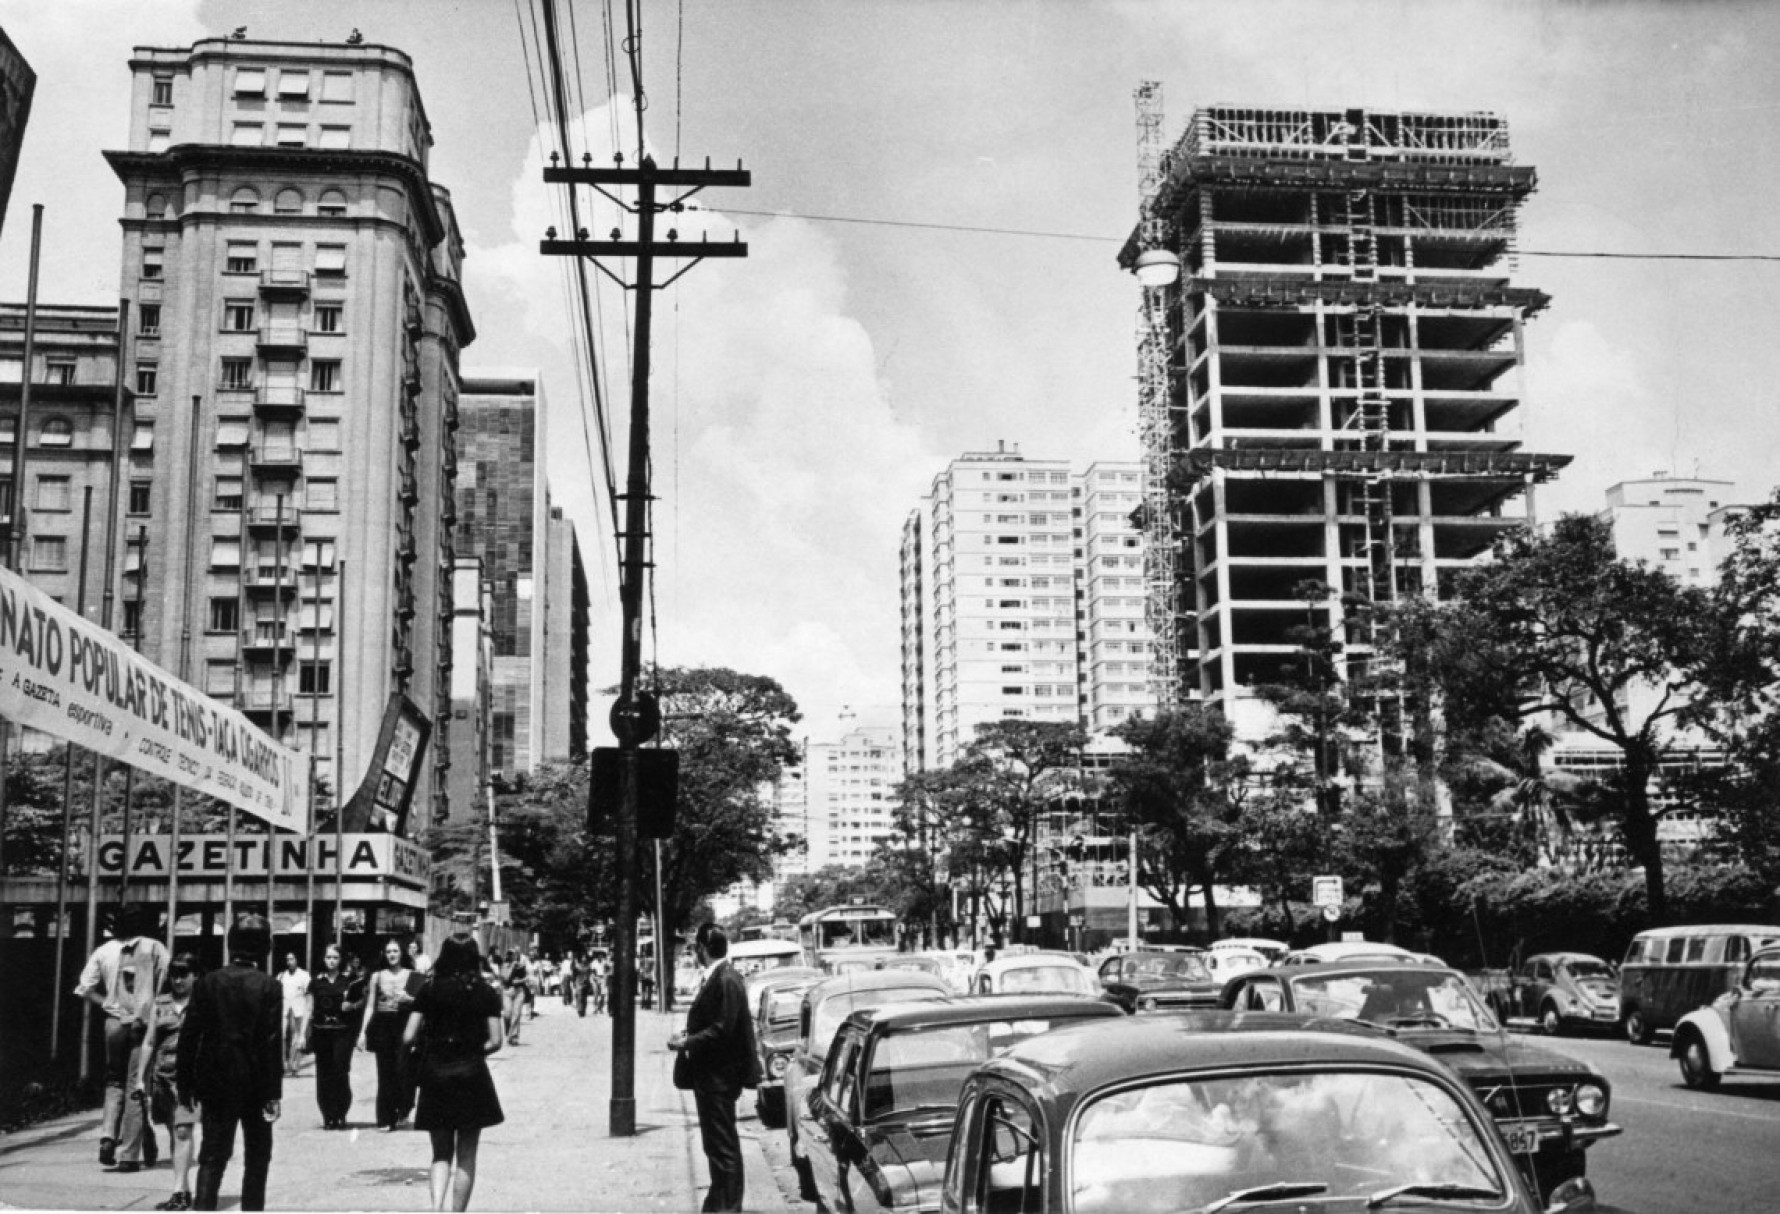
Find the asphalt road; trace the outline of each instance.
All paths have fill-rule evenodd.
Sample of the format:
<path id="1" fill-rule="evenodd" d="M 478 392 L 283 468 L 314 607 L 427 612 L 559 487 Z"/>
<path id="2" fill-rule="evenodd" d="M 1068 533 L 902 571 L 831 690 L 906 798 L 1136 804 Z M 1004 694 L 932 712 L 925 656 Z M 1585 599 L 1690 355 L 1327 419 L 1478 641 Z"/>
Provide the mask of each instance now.
<path id="1" fill-rule="evenodd" d="M 1546 1039 L 1530 1033 L 1540 1043 L 1596 1067 L 1613 1083 L 1612 1118 L 1625 1132 L 1590 1149 L 1588 1170 L 1600 1200 L 1600 1214 L 1773 1214 L 1780 1209 L 1780 1078 L 1728 1076 L 1718 1093 L 1693 1092 L 1684 1087 L 1664 1036 L 1657 1045 L 1640 1047 L 1616 1037 Z M 814 1211 L 814 1205 L 799 1200 L 784 1132 L 761 1130 L 762 1146 L 790 1211 Z M 751 1104 L 745 1097 L 741 1111 L 751 1115 Z"/>

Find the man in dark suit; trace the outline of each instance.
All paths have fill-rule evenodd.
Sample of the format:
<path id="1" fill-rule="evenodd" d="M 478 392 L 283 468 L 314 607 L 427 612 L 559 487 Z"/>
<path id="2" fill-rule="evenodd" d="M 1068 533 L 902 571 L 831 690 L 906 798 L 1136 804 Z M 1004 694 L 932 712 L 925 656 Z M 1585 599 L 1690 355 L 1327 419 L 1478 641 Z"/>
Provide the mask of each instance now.
<path id="1" fill-rule="evenodd" d="M 718 925 L 706 922 L 696 933 L 695 947 L 700 964 L 706 967 L 702 984 L 689 1009 L 685 1031 L 669 1038 L 668 1047 L 678 1052 L 674 1077 L 676 1085 L 693 1091 L 711 1182 L 702 1211 L 741 1211 L 744 1189 L 743 1163 L 736 1126 L 736 1103 L 743 1087 L 758 1087 L 760 1075 L 744 981 L 727 960 L 728 938 Z"/>
<path id="2" fill-rule="evenodd" d="M 263 1211 L 272 1143 L 272 1124 L 279 1116 L 282 1091 L 282 992 L 279 984 L 262 970 L 272 942 L 268 922 L 259 915 L 243 915 L 228 933 L 229 966 L 202 975 L 195 985 L 179 1038 L 176 1087 L 181 1104 L 199 1106 L 202 1135 L 193 1209 L 216 1210 L 223 1171 L 232 1156 L 236 1127 L 240 1128 L 244 1152 L 241 1210 Z"/>

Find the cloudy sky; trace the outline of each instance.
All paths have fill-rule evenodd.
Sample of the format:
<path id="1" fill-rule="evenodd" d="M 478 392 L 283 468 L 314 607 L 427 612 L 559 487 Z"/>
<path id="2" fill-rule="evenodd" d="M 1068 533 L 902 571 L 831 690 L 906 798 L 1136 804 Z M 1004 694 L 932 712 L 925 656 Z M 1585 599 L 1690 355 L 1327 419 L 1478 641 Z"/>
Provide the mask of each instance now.
<path id="1" fill-rule="evenodd" d="M 1523 211 L 1519 282 L 1549 291 L 1554 304 L 1529 325 L 1527 447 L 1574 454 L 1575 465 L 1541 496 L 1541 512 L 1597 508 L 1608 485 L 1663 469 L 1730 480 L 1750 499 L 1780 481 L 1780 343 L 1773 339 L 1780 261 L 1576 257 L 1552 253 L 1780 255 L 1764 220 L 1780 193 L 1779 6 L 1756 3 L 1469 3 L 1224 0 L 643 0 L 642 50 L 648 142 L 657 157 L 749 167 L 753 188 L 711 192 L 678 226 L 749 241 L 748 260 L 703 263 L 657 299 L 653 382 L 658 579 L 652 655 L 672 664 L 722 664 L 779 678 L 804 707 L 809 736 L 831 741 L 844 706 L 869 723 L 893 723 L 897 706 L 897 527 L 948 458 L 1007 440 L 1037 458 L 1135 459 L 1131 283 L 1113 259 L 1136 214 L 1134 86 L 1162 81 L 1171 141 L 1199 105 L 1491 109 L 1509 118 L 1517 160 L 1537 168 L 1540 187 Z M 0 249 L 0 299 L 24 298 L 31 202 L 46 204 L 41 290 L 45 301 L 106 304 L 117 298 L 120 188 L 99 152 L 124 145 L 131 46 L 177 46 L 245 26 L 251 38 L 340 42 L 353 29 L 412 55 L 435 139 L 431 175 L 452 191 L 467 242 L 466 289 L 479 334 L 462 367 L 538 366 L 548 386 L 552 489 L 576 520 L 595 593 L 595 680 L 616 679 L 618 636 L 614 541 L 588 461 L 561 263 L 535 253 L 557 210 L 542 183 L 532 0 L 0 0 L 0 22 L 40 74 L 32 122 Z M 615 106 L 607 84 L 606 3 L 556 0 L 579 37 L 574 153 L 636 155 L 626 67 Z M 629 362 L 619 292 L 602 284 L 603 358 L 621 481 Z M 604 206 L 588 226 L 603 234 L 617 218 Z"/>

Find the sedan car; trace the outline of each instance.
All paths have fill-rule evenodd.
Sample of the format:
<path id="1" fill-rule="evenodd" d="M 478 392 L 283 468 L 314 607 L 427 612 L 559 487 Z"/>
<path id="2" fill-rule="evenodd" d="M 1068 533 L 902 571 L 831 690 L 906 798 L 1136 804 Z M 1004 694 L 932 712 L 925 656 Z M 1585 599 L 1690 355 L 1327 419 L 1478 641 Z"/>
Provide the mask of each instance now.
<path id="1" fill-rule="evenodd" d="M 1422 955 L 1389 943 L 1353 940 L 1349 941 L 1332 941 L 1289 951 L 1274 962 L 1276 966 L 1288 967 L 1346 961 L 1421 961 Z"/>
<path id="2" fill-rule="evenodd" d="M 1099 969 L 1099 981 L 1107 996 L 1129 1012 L 1217 1007 L 1222 983 L 1212 975 L 1200 953 L 1181 951 L 1141 951 L 1111 956 L 1102 962 Z"/>
<path id="3" fill-rule="evenodd" d="M 981 1065 L 964 1084 L 942 1187 L 942 1208 L 952 1214 L 1176 1214 L 1258 1210 L 1329 1214 L 1384 1210 L 1534 1214 L 1541 1211 L 1475 1094 L 1451 1072 L 1421 1053 L 1363 1027 L 1293 1016 L 1196 1012 L 1063 1027 L 1033 1037 Z M 1547 1210 L 1587 1210 L 1594 1200 L 1586 1179 L 1564 1185 Z"/>
<path id="4" fill-rule="evenodd" d="M 1678 1060 L 1684 1082 L 1691 1088 L 1714 1090 L 1731 1070 L 1780 1072 L 1780 948 L 1767 948 L 1756 953 L 1748 962 L 1735 987 L 1706 1006 L 1684 1016 L 1675 1029 L 1670 1054 Z"/>
<path id="5" fill-rule="evenodd" d="M 1530 956 L 1509 977 L 1505 986 L 1494 994 L 1492 1005 L 1502 1018 L 1535 1019 L 1545 1033 L 1556 1036 L 1569 1029 L 1619 1029 L 1619 982 L 1614 968 L 1598 957 L 1583 953 L 1559 952 Z"/>
<path id="6" fill-rule="evenodd" d="M 820 971 L 799 967 L 766 971 L 747 979 L 748 1003 L 755 1011 L 755 1043 L 760 1062 L 760 1081 L 756 1090 L 756 1111 L 763 1125 L 777 1129 L 785 1124 L 783 1076 L 797 1042 L 803 993 L 825 977 Z"/>
<path id="7" fill-rule="evenodd" d="M 1101 993 L 1092 973 L 1070 954 L 1034 951 L 998 958 L 983 965 L 974 976 L 971 990 L 977 994 L 1032 994 L 1049 993 L 1097 996 Z"/>
<path id="8" fill-rule="evenodd" d="M 1586 1174 L 1586 1148 L 1622 1131 L 1608 1120 L 1610 1082 L 1586 1064 L 1507 1036 L 1458 970 L 1412 962 L 1392 964 L 1323 964 L 1245 974 L 1229 981 L 1220 1000 L 1226 1009 L 1283 1011 L 1360 1022 L 1385 1031 L 1444 1062 L 1478 1093 L 1513 1154 L 1530 1156 L 1539 1194 L 1550 1195 L 1565 1181 Z"/>
<path id="9" fill-rule="evenodd" d="M 842 1023 L 856 1010 L 879 1007 L 889 1003 L 941 999 L 953 994 L 948 984 L 934 975 L 908 970 L 853 970 L 820 981 L 805 991 L 799 1013 L 798 1036 L 783 1071 L 783 1095 L 790 1152 L 804 1200 L 815 1200 L 814 1186 L 802 1140 L 805 1133 L 814 1129 L 808 1114 L 808 1092 L 821 1072 L 832 1043 Z"/>
<path id="10" fill-rule="evenodd" d="M 1123 1017 L 1117 1006 L 1078 995 L 964 997 L 855 1012 L 842 1027 L 810 1099 L 815 1130 L 805 1140 L 820 1206 L 833 1211 L 938 1210 L 940 1179 L 950 1139 L 958 1094 L 966 1077 L 980 1063 L 1031 1036 L 1068 1023 Z"/>

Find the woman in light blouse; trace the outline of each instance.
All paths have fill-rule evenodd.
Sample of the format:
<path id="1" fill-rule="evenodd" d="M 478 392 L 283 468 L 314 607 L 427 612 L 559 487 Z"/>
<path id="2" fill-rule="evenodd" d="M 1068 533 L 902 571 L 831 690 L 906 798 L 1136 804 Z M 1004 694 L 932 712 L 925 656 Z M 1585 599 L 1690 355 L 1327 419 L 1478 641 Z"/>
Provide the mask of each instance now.
<path id="1" fill-rule="evenodd" d="M 395 1130 L 408 1117 L 413 1105 L 413 1088 L 404 1065 L 402 1035 L 409 1007 L 414 1002 L 413 975 L 406 952 L 400 940 L 392 938 L 386 941 L 383 952 L 384 966 L 373 975 L 366 1001 L 366 1014 L 359 1047 L 375 1054 L 377 1062 L 378 1088 L 376 1100 L 377 1128 L 386 1132 Z"/>

